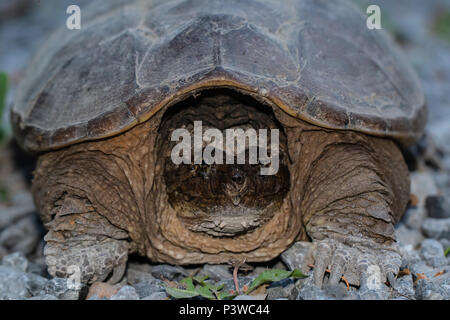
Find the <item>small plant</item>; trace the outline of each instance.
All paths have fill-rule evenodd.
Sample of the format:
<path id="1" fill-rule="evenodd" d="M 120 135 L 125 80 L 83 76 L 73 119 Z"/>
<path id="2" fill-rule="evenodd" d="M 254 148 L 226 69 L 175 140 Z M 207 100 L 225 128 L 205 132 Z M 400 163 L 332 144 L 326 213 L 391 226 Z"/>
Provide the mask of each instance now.
<path id="1" fill-rule="evenodd" d="M 447 256 L 450 252 L 450 247 L 449 247 L 445 250 L 444 255 Z"/>
<path id="2" fill-rule="evenodd" d="M 435 20 L 433 28 L 433 31 L 439 36 L 445 40 L 449 41 L 450 43 L 450 11 L 446 10 L 440 13 Z"/>
<path id="3" fill-rule="evenodd" d="M 176 299 L 199 297 L 203 297 L 212 300 L 222 300 L 226 299 L 230 300 L 235 298 L 238 294 L 235 290 L 229 291 L 224 290 L 224 284 L 218 285 L 214 285 L 205 281 L 209 278 L 207 276 L 203 277 L 189 277 L 185 278 L 179 282 L 179 286 L 176 287 L 172 286 L 166 286 L 166 293 Z M 307 277 L 300 270 L 296 269 L 292 271 L 273 269 L 264 271 L 256 277 L 249 287 L 245 290 L 245 294 L 249 294 L 262 285 L 267 283 L 279 281 L 289 278 L 302 278 Z"/>
<path id="4" fill-rule="evenodd" d="M 3 203 L 7 202 L 9 198 L 8 194 L 8 190 L 5 188 L 1 186 L 0 187 L 0 203 L 2 203 L 3 201 Z"/>
<path id="5" fill-rule="evenodd" d="M 0 72 L 0 144 L 5 139 L 6 135 L 6 131 L 3 126 L 3 116 L 6 103 L 6 98 L 8 87 L 8 78 L 6 73 Z"/>

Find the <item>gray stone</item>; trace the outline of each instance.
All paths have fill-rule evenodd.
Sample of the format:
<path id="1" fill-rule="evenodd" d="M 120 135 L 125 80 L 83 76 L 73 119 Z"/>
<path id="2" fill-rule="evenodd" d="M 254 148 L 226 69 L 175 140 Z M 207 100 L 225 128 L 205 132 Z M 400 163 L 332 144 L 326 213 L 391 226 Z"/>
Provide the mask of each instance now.
<path id="1" fill-rule="evenodd" d="M 28 215 L 18 221 L 12 225 L 3 230 L 0 234 L 0 246 L 4 247 L 9 249 L 9 252 L 15 252 L 19 251 L 27 255 L 33 252 L 39 242 L 41 235 L 37 226 L 37 217 L 33 215 Z"/>
<path id="2" fill-rule="evenodd" d="M 141 300 L 167 300 L 169 299 L 168 295 L 164 292 L 155 292 L 144 298 Z"/>
<path id="3" fill-rule="evenodd" d="M 4 249 L 1 245 L 0 247 L 0 258 L 2 258 L 7 255 L 8 255 L 8 252 L 5 247 Z"/>
<path id="4" fill-rule="evenodd" d="M 152 268 L 152 266 L 148 263 L 139 262 L 133 261 L 129 261 L 127 266 L 127 270 L 135 270 L 146 273 L 151 274 Z"/>
<path id="5" fill-rule="evenodd" d="M 98 297 L 98 296 L 97 294 L 93 294 L 92 296 L 87 299 L 88 300 L 110 300 L 105 297 L 103 298 Z"/>
<path id="6" fill-rule="evenodd" d="M 415 293 L 413 285 L 413 278 L 411 274 L 408 274 L 396 279 L 395 286 L 396 287 L 392 290 L 391 299 L 414 300 L 415 298 Z"/>
<path id="7" fill-rule="evenodd" d="M 127 270 L 126 276 L 128 284 L 133 285 L 142 282 L 149 281 L 155 279 L 152 275 L 153 274 L 149 273 L 134 269 L 131 269 Z"/>
<path id="8" fill-rule="evenodd" d="M 81 287 L 77 290 L 77 289 L 71 287 L 71 283 L 68 279 L 62 278 L 53 278 L 47 283 L 43 291 L 46 294 L 55 295 L 58 299 L 65 300 L 78 300 L 79 298 Z"/>
<path id="9" fill-rule="evenodd" d="M 28 267 L 28 261 L 26 257 L 20 252 L 16 252 L 3 257 L 2 262 L 2 266 L 9 267 L 16 270 L 26 272 Z"/>
<path id="10" fill-rule="evenodd" d="M 181 267 L 177 266 L 173 266 L 165 264 L 161 264 L 163 265 L 157 265 L 152 267 L 152 274 L 155 278 L 160 279 L 166 279 L 171 281 L 174 280 L 179 280 L 183 278 L 188 276 L 188 274 L 186 270 L 185 270 Z"/>
<path id="11" fill-rule="evenodd" d="M 420 231 L 416 229 L 411 229 L 405 226 L 405 225 L 401 223 L 396 227 L 395 232 L 397 241 L 400 246 L 405 246 L 409 245 L 415 248 L 423 239 L 424 238 Z"/>
<path id="12" fill-rule="evenodd" d="M 443 239 L 439 239 L 439 241 L 442 245 L 444 249 L 445 250 L 450 247 L 450 239 L 441 238 Z"/>
<path id="13" fill-rule="evenodd" d="M 229 269 L 230 269 L 230 265 L 217 265 L 205 264 L 201 271 L 196 275 L 199 276 L 208 276 L 208 278 L 215 281 L 219 281 L 227 279 L 232 278 L 232 274 Z"/>
<path id="14" fill-rule="evenodd" d="M 386 300 L 389 298 L 390 292 L 389 288 L 385 285 L 383 284 L 377 289 L 371 289 L 361 290 L 361 288 L 358 292 L 359 299 L 364 300 Z"/>
<path id="15" fill-rule="evenodd" d="M 436 274 L 437 270 L 429 266 L 424 262 L 426 261 L 419 261 L 419 262 L 411 264 L 409 270 L 410 268 L 411 273 L 414 275 L 422 274 L 428 278 L 431 278 Z"/>
<path id="16" fill-rule="evenodd" d="M 421 259 L 420 254 L 416 249 L 415 251 L 411 245 L 408 246 L 401 246 L 399 247 L 402 260 L 401 268 L 403 269 L 408 268 L 412 265 L 418 263 L 422 261 L 422 257 Z"/>
<path id="17" fill-rule="evenodd" d="M 300 289 L 296 298 L 296 300 L 328 300 L 333 299 L 327 295 L 326 295 L 325 291 L 316 286 L 312 284 L 308 284 L 310 285 L 305 285 Z"/>
<path id="18" fill-rule="evenodd" d="M 291 270 L 298 268 L 303 270 L 305 265 L 307 262 L 308 252 L 311 247 L 312 243 L 310 242 L 296 242 L 288 249 L 281 254 L 281 259 L 288 269 Z"/>
<path id="19" fill-rule="evenodd" d="M 0 300 L 7 299 L 25 299 L 30 297 L 39 295 L 45 286 L 47 284 L 48 280 L 35 274 L 27 273 L 17 270 L 8 267 L 0 266 Z"/>
<path id="20" fill-rule="evenodd" d="M 440 219 L 428 218 L 423 222 L 422 226 L 422 230 L 426 236 L 430 238 L 437 239 L 443 238 L 446 239 L 450 239 L 450 218 L 444 219 Z"/>
<path id="21" fill-rule="evenodd" d="M 408 208 L 407 210 L 401 219 L 401 223 L 402 223 L 410 229 L 415 230 L 420 230 L 421 227 L 423 223 L 423 221 L 426 217 L 426 213 L 424 208 L 420 207 L 417 207 L 413 208 Z"/>
<path id="22" fill-rule="evenodd" d="M 253 296 L 249 295 L 238 295 L 232 300 L 265 300 L 266 296 L 267 295 L 257 295 Z"/>
<path id="23" fill-rule="evenodd" d="M 45 276 L 46 274 L 47 267 L 46 265 L 41 263 L 36 263 L 35 261 L 29 263 L 27 270 L 29 273 L 33 273 L 40 276 Z"/>
<path id="24" fill-rule="evenodd" d="M 59 300 L 58 298 L 52 295 L 46 294 L 45 295 L 41 295 L 29 298 L 26 300 Z"/>
<path id="25" fill-rule="evenodd" d="M 434 218 L 441 219 L 450 218 L 450 198 L 443 195 L 436 195 L 434 196 L 428 196 L 426 200 L 426 207 L 428 214 L 429 217 Z"/>
<path id="26" fill-rule="evenodd" d="M 270 285 L 267 289 L 267 300 L 276 300 L 280 298 L 287 298 L 290 296 L 295 284 L 294 280 L 290 278 L 271 283 Z"/>
<path id="27" fill-rule="evenodd" d="M 446 260 L 444 254 L 444 250 L 442 245 L 439 241 L 432 239 L 425 239 L 421 245 L 421 249 L 420 253 L 423 258 L 426 262 L 429 265 L 436 268 L 442 266 L 446 264 Z"/>
<path id="28" fill-rule="evenodd" d="M 421 279 L 417 282 L 416 293 L 416 298 L 422 300 L 450 300 L 450 273 L 445 273 L 445 274 L 437 277 L 429 278 L 429 280 L 425 279 Z"/>
<path id="29" fill-rule="evenodd" d="M 110 300 L 139 300 L 139 296 L 135 289 L 131 286 L 130 286 L 126 285 L 128 286 L 123 286 L 116 294 L 112 296 Z"/>
<path id="30" fill-rule="evenodd" d="M 133 285 L 137 293 L 141 299 L 148 296 L 152 295 L 153 293 L 164 292 L 165 294 L 165 286 L 163 281 L 156 279 L 150 279 Z"/>
<path id="31" fill-rule="evenodd" d="M 0 216 L 0 230 L 3 229 L 19 220 L 24 217 L 33 213 L 35 209 L 33 204 L 32 203 L 24 206 L 20 205 L 2 209 Z"/>
<path id="32" fill-rule="evenodd" d="M 425 204 L 425 199 L 429 196 L 438 194 L 439 191 L 437 187 L 431 174 L 427 172 L 421 172 L 417 171 L 410 174 L 411 181 L 411 193 L 415 195 L 418 199 L 417 208 L 424 208 Z"/>
<path id="33" fill-rule="evenodd" d="M 322 288 L 316 286 L 313 281 L 312 272 L 310 272 L 309 277 L 304 279 L 299 279 L 296 283 L 289 297 L 291 299 L 295 298 L 297 300 L 352 300 L 357 298 L 354 291 L 347 291 L 346 286 L 336 285 L 338 286 L 331 286 L 324 284 Z"/>

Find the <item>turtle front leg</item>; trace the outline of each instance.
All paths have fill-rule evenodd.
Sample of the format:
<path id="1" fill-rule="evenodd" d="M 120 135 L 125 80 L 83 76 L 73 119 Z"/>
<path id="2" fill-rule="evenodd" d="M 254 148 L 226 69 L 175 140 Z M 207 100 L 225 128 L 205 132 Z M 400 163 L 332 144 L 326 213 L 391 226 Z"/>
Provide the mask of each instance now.
<path id="1" fill-rule="evenodd" d="M 131 158 L 131 152 L 117 147 L 112 143 L 99 144 L 94 142 L 74 146 L 40 156 L 35 170 L 32 190 L 37 208 L 44 223 L 49 231 L 45 238 L 47 243 L 44 251 L 49 273 L 54 276 L 70 278 L 76 280 L 78 275 L 83 285 L 99 281 L 119 282 L 126 267 L 128 253 L 135 252 L 136 247 L 132 239 L 141 234 L 139 227 L 140 212 L 138 208 L 141 202 L 135 195 L 142 194 L 136 181 L 140 176 L 133 164 L 125 161 Z"/>
<path id="2" fill-rule="evenodd" d="M 368 137 L 354 142 L 348 141 L 344 143 L 336 142 L 325 147 L 318 158 L 311 164 L 309 176 L 305 185 L 305 191 L 302 203 L 303 220 L 306 231 L 313 242 L 311 256 L 314 261 L 314 281 L 316 285 L 322 286 L 326 272 L 330 272 L 328 284 L 333 285 L 338 283 L 343 275 L 350 284 L 363 286 L 383 284 L 388 278 L 392 282 L 401 264 L 401 258 L 397 249 L 394 232 L 394 225 L 405 210 L 409 193 L 409 177 L 402 155 L 394 143 L 381 139 Z"/>
<path id="3" fill-rule="evenodd" d="M 120 281 L 126 268 L 129 246 L 126 232 L 112 225 L 103 217 L 94 211 L 83 199 L 67 196 L 54 219 L 49 226 L 49 231 L 45 237 L 46 243 L 44 253 L 48 267 L 48 271 L 52 276 L 65 278 L 78 276 L 80 283 L 88 284 L 93 282 L 106 280 L 113 284 Z"/>

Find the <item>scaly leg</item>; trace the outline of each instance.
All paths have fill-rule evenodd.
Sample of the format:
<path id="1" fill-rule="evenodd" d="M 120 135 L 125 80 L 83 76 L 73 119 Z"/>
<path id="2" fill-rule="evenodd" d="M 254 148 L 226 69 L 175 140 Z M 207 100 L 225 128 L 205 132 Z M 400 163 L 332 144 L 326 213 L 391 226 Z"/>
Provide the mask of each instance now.
<path id="1" fill-rule="evenodd" d="M 128 255 L 128 245 L 126 232 L 112 225 L 103 217 L 94 211 L 85 200 L 68 196 L 63 200 L 63 204 L 50 226 L 49 231 L 45 237 L 47 243 L 44 251 L 49 273 L 54 276 L 61 277 L 72 277 L 74 271 L 78 270 L 81 283 L 91 283 L 108 279 L 108 283 L 116 283 L 120 281 L 125 271 Z"/>
<path id="2" fill-rule="evenodd" d="M 351 284 L 364 286 L 375 278 L 378 284 L 386 282 L 386 278 L 392 281 L 399 270 L 401 259 L 397 249 L 394 232 L 394 225 L 404 211 L 409 195 L 409 181 L 407 168 L 399 151 L 395 144 L 386 140 L 368 137 L 360 141 L 341 143 L 337 142 L 327 145 L 313 163 L 305 187 L 305 193 L 302 203 L 303 219 L 307 234 L 313 241 L 311 255 L 314 260 L 314 280 L 316 285 L 322 286 L 326 270 L 330 269 L 329 285 L 337 284 L 343 275 Z"/>

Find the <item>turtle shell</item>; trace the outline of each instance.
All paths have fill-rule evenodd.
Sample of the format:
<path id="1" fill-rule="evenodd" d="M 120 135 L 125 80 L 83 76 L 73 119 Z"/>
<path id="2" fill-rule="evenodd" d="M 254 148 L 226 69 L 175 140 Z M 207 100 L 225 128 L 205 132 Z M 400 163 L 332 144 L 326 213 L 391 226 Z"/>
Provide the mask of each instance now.
<path id="1" fill-rule="evenodd" d="M 14 131 L 19 143 L 27 150 L 39 152 L 58 148 L 82 141 L 98 139 L 118 134 L 148 119 L 159 110 L 201 90 L 217 87 L 232 88 L 264 100 L 305 121 L 326 128 L 352 130 L 395 139 L 401 142 L 411 142 L 421 137 L 426 121 L 426 109 L 424 95 L 416 75 L 384 30 L 369 30 L 366 25 L 366 16 L 356 7 L 347 1 L 311 0 L 280 1 L 276 0 L 178 0 L 144 1 L 116 0 L 95 2 L 88 7 L 82 8 L 82 30 L 69 30 L 63 25 L 34 56 L 20 86 L 11 115 Z"/>

